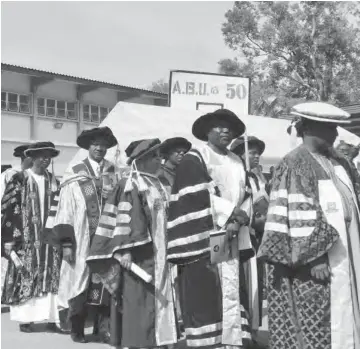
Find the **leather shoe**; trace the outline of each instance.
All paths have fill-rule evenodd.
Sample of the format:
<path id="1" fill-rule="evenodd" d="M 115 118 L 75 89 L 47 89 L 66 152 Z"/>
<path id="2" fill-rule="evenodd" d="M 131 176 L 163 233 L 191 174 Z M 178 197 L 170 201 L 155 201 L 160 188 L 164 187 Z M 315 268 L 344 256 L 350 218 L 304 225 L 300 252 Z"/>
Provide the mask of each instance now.
<path id="1" fill-rule="evenodd" d="M 20 324 L 19 327 L 21 332 L 28 333 L 32 333 L 33 331 L 31 324 Z"/>
<path id="2" fill-rule="evenodd" d="M 73 342 L 78 343 L 87 343 L 86 339 L 85 339 L 84 335 L 80 334 L 77 334 L 71 333 L 71 340 L 72 338 Z"/>
<path id="3" fill-rule="evenodd" d="M 101 343 L 110 344 L 111 338 L 111 336 L 109 332 L 104 332 L 106 333 L 102 333 L 100 336 L 100 341 Z"/>
<path id="4" fill-rule="evenodd" d="M 48 323 L 47 327 L 48 329 L 49 330 L 55 333 L 62 334 L 67 334 L 67 335 L 71 333 L 71 331 L 69 330 L 64 329 L 58 326 L 54 323 Z"/>
<path id="5" fill-rule="evenodd" d="M 110 344 L 111 337 L 109 332 L 104 332 L 106 333 L 93 334 L 95 342 L 107 344 Z"/>

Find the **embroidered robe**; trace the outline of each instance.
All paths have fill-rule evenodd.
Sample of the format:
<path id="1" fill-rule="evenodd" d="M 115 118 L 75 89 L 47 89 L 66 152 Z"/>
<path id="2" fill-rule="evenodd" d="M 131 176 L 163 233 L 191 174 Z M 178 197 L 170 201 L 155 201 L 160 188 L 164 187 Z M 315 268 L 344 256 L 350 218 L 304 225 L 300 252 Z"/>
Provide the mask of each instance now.
<path id="1" fill-rule="evenodd" d="M 69 309 L 69 317 L 78 313 L 86 302 L 95 305 L 109 305 L 110 299 L 108 293 L 97 279 L 92 277 L 86 262 L 90 250 L 90 246 L 97 227 L 104 202 L 101 196 L 101 188 L 102 182 L 101 178 L 97 179 L 88 158 L 71 167 L 64 176 L 61 186 L 60 196 L 58 205 L 52 216 L 48 221 L 47 228 L 51 233 L 48 234 L 49 243 L 57 246 L 70 247 L 73 249 L 76 261 L 73 267 L 66 262 L 62 263 L 61 270 L 58 300 L 60 309 Z M 116 184 L 115 166 L 112 163 L 104 159 L 104 163 L 103 174 L 108 175 L 113 184 Z"/>
<path id="2" fill-rule="evenodd" d="M 118 330 L 122 335 L 120 346 L 125 347 L 146 348 L 172 344 L 177 341 L 174 306 L 172 296 L 169 264 L 166 259 L 166 211 L 167 203 L 165 189 L 157 178 L 147 174 L 141 173 L 141 178 L 146 187 L 139 191 L 139 185 L 137 179 L 132 179 L 132 191 L 125 191 L 126 178 L 122 179 L 112 195 L 107 201 L 99 223 L 87 261 L 92 271 L 98 274 L 111 293 L 122 298 L 122 312 L 123 320 L 121 326 Z M 113 258 L 115 252 L 130 251 L 133 262 L 152 276 L 153 280 L 149 285 L 130 271 L 121 270 L 119 262 Z M 121 275 L 124 281 L 119 283 Z"/>
<path id="3" fill-rule="evenodd" d="M 334 181 L 316 158 L 302 144 L 286 156 L 275 170 L 265 231 L 259 250 L 258 256 L 267 263 L 267 290 L 270 342 L 268 346 L 272 349 L 305 349 L 309 348 L 336 349 L 358 349 L 359 345 L 354 344 L 359 335 L 360 323 L 354 319 L 359 312 L 358 292 L 353 290 L 359 289 L 359 274 L 354 267 L 354 258 L 359 255 L 359 205 L 358 196 L 359 180 L 345 159 L 334 157 L 336 177 Z M 330 281 L 324 282 L 315 280 L 311 275 L 311 263 L 323 256 L 327 256 L 332 273 Z M 346 211 L 341 186 L 348 188 L 349 195 L 347 199 L 353 203 L 354 208 L 349 215 L 350 220 L 346 223 Z M 335 184 L 338 180 L 343 184 L 339 187 Z M 354 223 L 357 229 L 349 229 Z"/>
<path id="4" fill-rule="evenodd" d="M 233 240 L 232 247 L 233 256 L 230 260 L 211 265 L 211 241 L 226 224 L 236 205 L 240 203 L 251 218 L 251 198 L 248 190 L 250 186 L 242 160 L 230 151 L 227 155 L 216 154 L 207 144 L 203 148 L 189 150 L 177 169 L 169 205 L 168 226 L 168 260 L 179 266 L 180 299 L 187 343 L 187 347 L 206 347 L 210 346 L 223 347 L 227 345 L 240 346 L 248 344 L 251 339 L 250 329 L 248 321 L 248 293 L 245 289 L 245 271 L 241 263 L 253 255 L 249 231 L 242 229 L 239 234 L 239 241 Z M 213 251 L 218 251 L 216 244 Z"/>
<path id="5" fill-rule="evenodd" d="M 13 262 L 9 260 L 2 296 L 2 303 L 14 306 L 24 304 L 30 300 L 51 294 L 56 295 L 58 291 L 58 287 L 61 261 L 58 248 L 46 244 L 46 233 L 45 226 L 49 214 L 56 204 L 59 193 L 57 187 L 52 187 L 52 174 L 46 171 L 45 178 L 44 217 L 42 221 L 39 193 L 39 189 L 29 170 L 25 170 L 14 175 L 6 187 L 1 206 L 2 220 L 2 243 L 15 242 L 14 250 L 25 268 L 17 270 Z"/>

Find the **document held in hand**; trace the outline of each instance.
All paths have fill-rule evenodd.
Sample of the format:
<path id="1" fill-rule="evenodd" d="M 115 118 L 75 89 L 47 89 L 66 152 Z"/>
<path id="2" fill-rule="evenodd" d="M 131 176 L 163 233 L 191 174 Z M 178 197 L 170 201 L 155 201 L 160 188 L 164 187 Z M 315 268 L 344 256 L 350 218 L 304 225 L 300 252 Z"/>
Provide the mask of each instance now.
<path id="1" fill-rule="evenodd" d="M 239 231 L 238 236 L 231 241 L 229 241 L 226 235 L 226 230 L 223 229 L 210 235 L 210 252 L 211 264 L 214 264 L 222 262 L 227 261 L 236 256 L 239 253 L 236 251 L 240 251 L 248 250 L 252 250 L 252 245 L 250 237 L 249 226 L 242 226 Z"/>

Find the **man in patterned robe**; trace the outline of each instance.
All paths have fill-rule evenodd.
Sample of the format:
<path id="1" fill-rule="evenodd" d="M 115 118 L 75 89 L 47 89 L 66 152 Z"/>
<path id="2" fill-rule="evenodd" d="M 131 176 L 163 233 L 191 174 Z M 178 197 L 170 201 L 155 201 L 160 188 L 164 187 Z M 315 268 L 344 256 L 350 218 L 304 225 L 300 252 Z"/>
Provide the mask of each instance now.
<path id="1" fill-rule="evenodd" d="M 1 199 L 3 198 L 7 185 L 16 173 L 23 171 L 31 167 L 32 166 L 32 162 L 31 158 L 24 156 L 24 151 L 28 150 L 29 145 L 24 145 L 17 146 L 14 150 L 13 156 L 21 159 L 21 166 L 11 167 L 7 169 L 3 172 L 1 174 L 1 181 L 0 185 L 1 195 Z M 1 246 L 1 256 L 6 258 L 6 254 L 4 250 L 4 242 L 6 239 L 3 235 Z M 11 239 L 11 234 L 10 238 L 11 241 Z"/>
<path id="2" fill-rule="evenodd" d="M 110 298 L 109 294 L 100 282 L 92 276 L 86 262 L 89 252 L 91 243 L 99 222 L 99 218 L 107 197 L 116 183 L 115 166 L 104 158 L 108 149 L 116 145 L 117 141 L 112 132 L 107 126 L 82 132 L 76 141 L 79 146 L 89 151 L 89 156 L 67 170 L 63 178 L 56 216 L 49 220 L 47 227 L 52 233 L 49 237 L 49 242 L 62 247 L 64 261 L 61 268 L 58 302 L 61 309 L 66 309 L 71 323 L 71 336 L 74 342 L 85 343 L 84 332 L 84 327 L 87 316 L 89 305 L 96 306 L 96 314 L 94 332 L 99 327 L 99 339 L 104 342 L 109 342 L 110 338 L 109 326 L 110 308 Z"/>
<path id="3" fill-rule="evenodd" d="M 358 266 L 360 261 L 359 208 L 359 177 L 353 165 L 336 153 L 332 147 L 338 134 L 335 126 L 349 122 L 350 115 L 339 108 L 320 102 L 298 104 L 291 113 L 302 118 L 297 128 L 299 134 L 303 139 L 303 144 L 284 157 L 275 170 L 265 231 L 259 250 L 258 256 L 267 263 L 268 311 L 269 321 L 270 349 L 305 349 L 309 348 L 334 349 L 360 349 L 360 275 Z"/>
<path id="4" fill-rule="evenodd" d="M 230 142 L 244 132 L 245 126 L 235 114 L 225 108 L 202 116 L 194 122 L 192 131 L 195 137 L 208 143 L 198 149 L 191 149 L 184 157 L 177 169 L 169 206 L 168 225 L 168 260 L 179 266 L 180 301 L 186 336 L 187 346 L 199 348 L 212 347 L 220 348 L 228 346 L 246 347 L 251 340 L 248 311 L 248 294 L 244 288 L 246 281 L 241 262 L 253 256 L 248 226 L 251 215 L 251 198 L 248 190 L 250 186 L 242 160 L 226 148 Z"/>
<path id="5" fill-rule="evenodd" d="M 49 142 L 34 143 L 25 151 L 25 155 L 31 157 L 33 163 L 32 168 L 16 173 L 7 185 L 2 201 L 2 240 L 8 255 L 10 255 L 2 297 L 2 303 L 10 305 L 10 320 L 21 322 L 20 327 L 21 332 L 32 332 L 33 328 L 30 324 L 37 322 L 47 321 L 53 330 L 57 331 L 55 324 L 59 322 L 57 303 L 57 295 L 61 260 L 59 250 L 45 243 L 45 236 L 46 232 L 44 228 L 50 213 L 53 209 L 58 195 L 58 188 L 54 175 L 47 171 L 51 159 L 59 154 L 53 143 Z M 17 267 L 14 260 L 19 262 Z"/>

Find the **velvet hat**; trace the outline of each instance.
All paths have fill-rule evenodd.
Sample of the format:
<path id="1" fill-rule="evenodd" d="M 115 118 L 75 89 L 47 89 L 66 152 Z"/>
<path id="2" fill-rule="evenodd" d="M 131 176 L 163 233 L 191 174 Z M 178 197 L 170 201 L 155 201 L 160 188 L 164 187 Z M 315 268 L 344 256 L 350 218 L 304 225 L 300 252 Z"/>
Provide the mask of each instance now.
<path id="1" fill-rule="evenodd" d="M 245 153 L 245 138 L 242 136 L 238 138 L 232 143 L 230 150 L 234 153 L 241 156 Z M 254 136 L 248 136 L 248 144 L 249 146 L 253 145 L 258 147 L 261 156 L 265 149 L 265 143 L 261 140 Z"/>
<path id="2" fill-rule="evenodd" d="M 187 152 L 191 149 L 192 145 L 186 138 L 180 137 L 175 137 L 173 138 L 166 139 L 160 146 L 162 156 L 168 156 L 172 151 L 173 150 L 177 148 L 181 148 L 185 149 L 185 152 Z"/>
<path id="3" fill-rule="evenodd" d="M 113 133 L 109 127 L 105 126 L 106 127 L 100 127 L 82 131 L 82 133 L 78 136 L 77 141 L 77 145 L 82 148 L 88 150 L 90 146 L 92 141 L 99 138 L 106 140 L 107 144 L 107 148 L 111 148 L 115 146 L 118 143 L 116 138 Z"/>
<path id="4" fill-rule="evenodd" d="M 245 126 L 243 122 L 231 111 L 226 109 L 219 109 L 215 111 L 204 115 L 203 115 L 197 119 L 194 123 L 192 127 L 192 132 L 194 136 L 200 140 L 204 141 L 208 141 L 208 134 L 212 127 L 216 127 L 219 121 L 225 121 L 228 123 L 231 130 L 233 132 L 234 138 L 241 136 L 245 130 Z"/>
<path id="5" fill-rule="evenodd" d="M 29 145 L 28 149 L 24 151 L 24 155 L 27 157 L 32 157 L 38 153 L 40 153 L 43 151 L 49 151 L 51 155 L 52 159 L 53 158 L 59 155 L 60 151 L 56 149 L 54 144 L 51 142 L 38 142 L 30 145 Z"/>
<path id="6" fill-rule="evenodd" d="M 131 142 L 125 150 L 125 152 L 128 158 L 127 162 L 129 165 L 133 161 L 140 158 L 145 155 L 159 148 L 160 148 L 161 142 L 158 138 L 153 138 L 155 139 L 146 139 L 138 140 Z"/>

